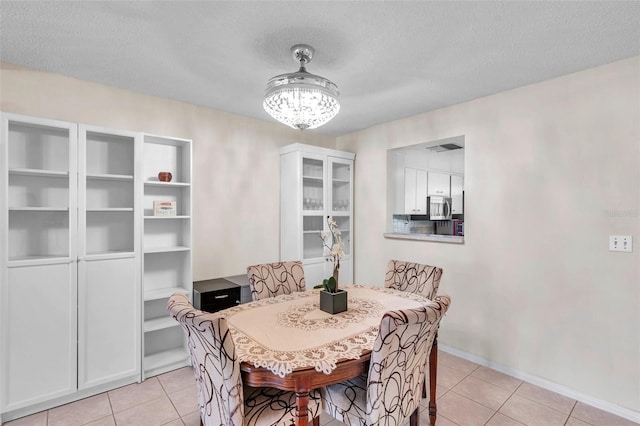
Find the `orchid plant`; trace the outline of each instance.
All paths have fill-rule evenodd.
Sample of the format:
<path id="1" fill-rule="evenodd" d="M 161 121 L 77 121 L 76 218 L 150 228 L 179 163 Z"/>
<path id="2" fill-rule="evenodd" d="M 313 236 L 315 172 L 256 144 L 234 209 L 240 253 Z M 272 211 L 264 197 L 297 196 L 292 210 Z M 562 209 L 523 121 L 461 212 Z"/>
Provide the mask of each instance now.
<path id="1" fill-rule="evenodd" d="M 323 286 L 326 291 L 333 293 L 338 292 L 338 277 L 340 265 L 340 260 L 344 255 L 344 245 L 341 236 L 341 232 L 335 220 L 331 216 L 327 216 L 327 222 L 329 231 L 322 231 L 320 234 L 324 246 L 328 251 L 325 256 L 332 258 L 334 264 L 332 277 L 328 278 L 323 281 Z"/>

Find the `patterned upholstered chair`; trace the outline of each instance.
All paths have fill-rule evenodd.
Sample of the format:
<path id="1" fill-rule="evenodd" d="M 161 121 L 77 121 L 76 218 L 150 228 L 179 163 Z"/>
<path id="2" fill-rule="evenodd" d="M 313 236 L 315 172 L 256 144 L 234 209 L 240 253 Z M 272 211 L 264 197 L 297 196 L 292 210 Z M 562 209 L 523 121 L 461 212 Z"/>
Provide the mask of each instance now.
<path id="1" fill-rule="evenodd" d="M 247 273 L 250 285 L 252 300 L 258 300 L 283 294 L 289 294 L 295 291 L 305 291 L 306 287 L 304 276 L 304 269 L 301 261 L 289 261 L 285 262 L 280 262 L 254 265 L 247 268 Z"/>
<path id="2" fill-rule="evenodd" d="M 396 260 L 389 260 L 384 285 L 389 288 L 420 294 L 431 300 L 436 297 L 443 269 L 439 267 L 416 263 Z M 433 364 L 434 368 L 429 371 L 430 375 L 430 382 L 435 383 L 437 372 L 437 332 L 434 341 L 433 351 L 428 361 Z M 435 418 L 435 386 L 432 386 L 431 392 L 430 415 Z M 423 398 L 427 397 L 426 382 L 423 388 Z"/>
<path id="3" fill-rule="evenodd" d="M 388 264 L 384 286 L 390 288 L 420 294 L 431 300 L 436 296 L 443 270 L 439 267 L 396 260 L 390 260 Z"/>
<path id="4" fill-rule="evenodd" d="M 191 359 L 191 363 L 196 380 L 202 425 L 231 425 L 235 426 L 248 425 L 291 425 L 294 421 L 296 402 L 295 393 L 271 388 L 253 388 L 242 384 L 240 365 L 236 355 L 235 347 L 226 320 L 215 314 L 205 312 L 195 309 L 184 294 L 176 293 L 169 298 L 168 307 L 170 315 L 180 323 L 186 333 Z M 319 391 L 311 391 L 309 401 L 309 418 L 315 426 L 319 426 L 320 396 Z"/>
<path id="5" fill-rule="evenodd" d="M 419 422 L 419 411 L 421 399 L 421 389 L 425 376 L 426 360 L 441 319 L 450 305 L 450 298 L 446 296 L 439 296 L 421 308 L 390 311 L 383 316 L 371 356 L 368 374 L 337 384 L 328 386 L 322 389 L 322 397 L 325 411 L 337 419 L 350 425 L 401 425 L 408 416 L 411 426 L 417 426 Z"/>

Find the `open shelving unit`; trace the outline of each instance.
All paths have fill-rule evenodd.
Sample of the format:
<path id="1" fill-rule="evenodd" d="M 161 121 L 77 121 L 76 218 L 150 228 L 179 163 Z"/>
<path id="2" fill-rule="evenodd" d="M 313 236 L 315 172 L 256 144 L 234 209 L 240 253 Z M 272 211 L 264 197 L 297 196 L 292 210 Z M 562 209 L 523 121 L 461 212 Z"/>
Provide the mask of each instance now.
<path id="1" fill-rule="evenodd" d="M 144 134 L 143 139 L 143 186 L 142 209 L 143 235 L 142 242 L 144 255 L 143 260 L 143 379 L 190 364 L 185 338 L 179 324 L 167 315 L 166 305 L 169 297 L 176 292 L 182 292 L 192 296 L 192 270 L 191 167 L 191 140 L 173 138 Z M 154 216 L 153 201 L 167 201 L 175 203 L 175 216 Z M 172 175 L 172 180 L 168 182 L 159 181 L 157 176 L 160 171 L 169 171 Z"/>

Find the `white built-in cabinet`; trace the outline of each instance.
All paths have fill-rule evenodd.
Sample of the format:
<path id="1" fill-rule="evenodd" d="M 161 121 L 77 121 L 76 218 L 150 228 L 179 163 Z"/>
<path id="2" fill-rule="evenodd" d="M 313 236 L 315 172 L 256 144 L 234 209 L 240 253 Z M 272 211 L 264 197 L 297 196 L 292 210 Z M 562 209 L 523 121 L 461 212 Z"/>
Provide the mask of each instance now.
<path id="1" fill-rule="evenodd" d="M 450 173 L 445 173 L 433 171 L 428 171 L 427 184 L 427 194 L 437 196 L 450 197 L 451 192 L 450 189 Z"/>
<path id="2" fill-rule="evenodd" d="M 139 222 L 140 198 L 136 183 L 139 137 L 136 133 L 79 125 L 72 123 L 3 113 L 0 158 L 1 185 L 0 306 L 1 327 L 0 332 L 0 415 L 95 389 L 103 390 L 106 383 L 121 385 L 138 381 L 140 377 L 140 293 Z"/>
<path id="3" fill-rule="evenodd" d="M 452 214 L 464 214 L 463 204 L 464 204 L 463 200 L 464 180 L 463 176 L 451 174 L 451 187 L 452 209 Z"/>
<path id="4" fill-rule="evenodd" d="M 404 168 L 404 198 L 405 202 L 404 211 L 407 214 L 426 214 L 427 181 L 427 171 L 413 168 Z"/>
<path id="5" fill-rule="evenodd" d="M 281 210 L 281 251 L 280 256 L 282 261 L 301 260 L 304 266 L 305 280 L 308 288 L 321 284 L 322 280 L 332 275 L 333 263 L 330 257 L 326 257 L 327 251 L 323 244 L 321 232 L 328 232 L 327 216 L 332 216 L 340 229 L 346 255 L 340 261 L 339 284 L 353 284 L 353 171 L 355 154 L 352 153 L 302 144 L 291 144 L 280 149 L 281 185 L 280 198 Z"/>
<path id="6" fill-rule="evenodd" d="M 192 291 L 191 174 L 192 153 L 190 140 L 144 134 L 143 147 L 143 175 L 142 179 L 144 188 L 143 205 L 143 316 L 144 320 L 143 327 L 143 379 L 190 364 L 185 337 L 179 323 L 167 315 L 167 300 L 175 292 L 184 292 L 191 298 Z M 175 202 L 175 214 L 168 216 L 154 215 L 154 201 Z M 169 182 L 159 181 L 158 174 L 162 171 L 170 172 L 173 179 Z"/>
<path id="7" fill-rule="evenodd" d="M 179 324 L 168 315 L 166 305 L 171 293 L 182 292 L 192 296 L 191 228 L 191 141 L 7 113 L 1 113 L 0 167 L 0 422 L 131 383 L 189 364 L 185 338 Z M 175 216 L 154 216 L 153 201 L 175 201 Z M 173 174 L 172 182 L 159 182 L 159 171 L 167 171 Z"/>

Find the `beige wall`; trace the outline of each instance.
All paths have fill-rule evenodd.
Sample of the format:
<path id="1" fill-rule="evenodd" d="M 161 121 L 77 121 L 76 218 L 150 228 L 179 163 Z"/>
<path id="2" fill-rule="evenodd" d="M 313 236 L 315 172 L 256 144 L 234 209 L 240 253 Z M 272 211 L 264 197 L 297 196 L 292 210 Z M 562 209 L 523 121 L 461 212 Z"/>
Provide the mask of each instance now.
<path id="1" fill-rule="evenodd" d="M 545 381 L 596 403 L 601 401 L 640 416 L 640 85 L 640 58 L 635 58 L 391 123 L 339 138 L 336 147 L 356 152 L 355 205 L 355 278 L 360 283 L 381 284 L 390 257 L 441 265 L 445 271 L 440 292 L 452 295 L 453 305 L 442 325 L 441 344 L 522 374 Z M 0 110 L 23 114 L 194 139 L 194 279 L 245 273 L 246 264 L 277 260 L 279 251 L 279 147 L 295 141 L 333 147 L 337 141 L 313 132 L 301 133 L 270 122 L 261 121 L 47 73 L 0 64 Z M 383 239 L 386 228 L 386 149 L 459 135 L 466 136 L 466 243 L 457 245 Z M 610 234 L 634 235 L 636 248 L 632 254 L 608 252 L 606 243 Z"/>
<path id="2" fill-rule="evenodd" d="M 330 147 L 334 147 L 335 139 L 312 132 L 300 132 L 272 122 L 257 120 L 170 100 L 145 95 L 49 73 L 39 72 L 3 63 L 0 69 L 0 111 L 9 112 L 162 135 L 193 139 L 194 280 L 247 273 L 245 268 L 250 264 L 275 261 L 279 260 L 279 148 L 290 143 L 300 142 Z"/>
<path id="3" fill-rule="evenodd" d="M 371 128 L 339 138 L 336 147 L 357 152 L 355 172 L 355 280 L 362 283 L 382 283 L 388 259 L 395 258 L 443 266 L 444 272 L 440 292 L 452 295 L 452 306 L 441 327 L 440 343 L 488 361 L 498 366 L 585 397 L 632 410 L 631 415 L 640 417 L 640 58 L 634 58 Z M 384 239 L 387 216 L 386 203 L 386 149 L 461 135 L 465 135 L 465 245 Z M 608 235 L 633 235 L 635 246 L 633 254 L 608 252 Z"/>

